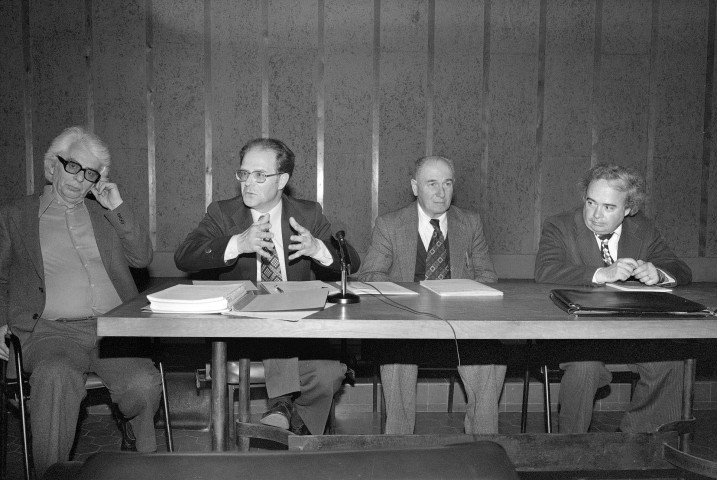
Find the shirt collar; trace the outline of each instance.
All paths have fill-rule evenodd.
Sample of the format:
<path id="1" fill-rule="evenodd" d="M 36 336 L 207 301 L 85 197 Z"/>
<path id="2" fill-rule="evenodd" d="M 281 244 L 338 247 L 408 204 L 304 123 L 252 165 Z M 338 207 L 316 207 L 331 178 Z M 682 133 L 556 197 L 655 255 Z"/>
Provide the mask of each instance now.
<path id="1" fill-rule="evenodd" d="M 612 232 L 612 236 L 610 240 L 616 239 L 617 241 L 621 235 L 622 227 L 622 223 Z M 594 232 L 593 232 L 597 239 L 598 234 Z"/>
<path id="2" fill-rule="evenodd" d="M 255 222 L 262 216 L 268 214 L 270 215 L 270 221 L 273 225 L 280 217 L 281 211 L 282 213 L 283 200 L 279 199 L 281 200 L 269 211 L 265 213 L 262 213 L 254 209 L 250 209 L 253 221 Z"/>
<path id="3" fill-rule="evenodd" d="M 71 205 L 59 197 L 55 192 L 54 185 L 50 184 L 51 185 L 45 185 L 40 200 L 38 214 L 38 219 L 53 203 L 53 201 L 59 206 L 69 209 L 75 208 L 81 205 L 84 205 L 84 199 L 75 205 Z"/>
<path id="4" fill-rule="evenodd" d="M 433 228 L 430 223 L 432 219 L 429 215 L 425 213 L 422 208 L 418 202 L 417 202 L 418 217 L 419 229 L 422 225 L 432 229 Z M 441 215 L 437 218 L 439 221 L 440 227 L 443 232 L 447 232 L 447 211 Z"/>

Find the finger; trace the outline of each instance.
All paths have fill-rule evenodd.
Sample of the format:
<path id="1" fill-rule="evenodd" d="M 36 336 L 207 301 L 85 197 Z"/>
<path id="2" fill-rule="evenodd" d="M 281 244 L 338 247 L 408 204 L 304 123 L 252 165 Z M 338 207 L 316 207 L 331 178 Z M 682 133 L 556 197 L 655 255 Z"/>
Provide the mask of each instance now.
<path id="1" fill-rule="evenodd" d="M 304 235 L 309 233 L 309 231 L 298 223 L 294 218 L 295 217 L 290 217 L 290 219 L 289 219 L 291 227 L 299 233 L 299 235 Z"/>

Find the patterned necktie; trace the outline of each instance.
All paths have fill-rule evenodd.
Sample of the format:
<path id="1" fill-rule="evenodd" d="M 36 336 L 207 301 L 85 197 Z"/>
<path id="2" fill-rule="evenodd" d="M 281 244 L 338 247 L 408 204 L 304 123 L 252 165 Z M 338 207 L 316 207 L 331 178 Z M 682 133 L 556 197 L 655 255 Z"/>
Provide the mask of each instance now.
<path id="1" fill-rule="evenodd" d="M 269 260 L 262 256 L 261 259 L 261 280 L 264 281 L 275 282 L 282 281 L 280 262 L 277 253 L 276 245 L 271 252 L 272 255 L 270 260 Z"/>
<path id="2" fill-rule="evenodd" d="M 427 280 L 440 280 L 450 278 L 450 270 L 444 237 L 440 229 L 439 219 L 431 219 L 430 222 L 434 229 L 429 245 L 427 253 L 425 275 Z"/>
<path id="3" fill-rule="evenodd" d="M 613 258 L 612 258 L 608 247 L 608 243 L 613 234 L 607 234 L 597 235 L 601 242 L 600 246 L 603 259 L 606 266 L 611 266 L 614 262 Z"/>

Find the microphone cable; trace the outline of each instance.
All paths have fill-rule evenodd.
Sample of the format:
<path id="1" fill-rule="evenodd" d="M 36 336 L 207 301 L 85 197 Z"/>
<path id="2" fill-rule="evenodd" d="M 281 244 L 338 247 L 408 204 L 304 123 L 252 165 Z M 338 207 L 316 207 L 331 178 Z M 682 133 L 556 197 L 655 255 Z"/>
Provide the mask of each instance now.
<path id="1" fill-rule="evenodd" d="M 375 290 L 379 294 L 368 294 L 381 301 L 387 305 L 413 314 L 427 316 L 442 321 L 448 325 L 452 331 L 454 344 L 457 358 L 457 366 L 461 366 L 461 362 L 457 334 L 450 322 L 439 316 L 431 313 L 414 309 L 395 300 L 387 296 L 376 287 L 368 282 L 360 282 L 363 284 L 369 286 Z"/>

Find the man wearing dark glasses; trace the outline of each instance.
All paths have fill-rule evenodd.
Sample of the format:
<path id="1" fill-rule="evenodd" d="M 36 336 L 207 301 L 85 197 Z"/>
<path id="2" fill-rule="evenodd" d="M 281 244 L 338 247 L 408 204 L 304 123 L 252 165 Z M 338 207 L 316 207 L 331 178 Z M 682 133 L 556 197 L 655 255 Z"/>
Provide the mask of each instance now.
<path id="1" fill-rule="evenodd" d="M 235 173 L 243 195 L 226 200 L 212 202 L 202 220 L 177 249 L 174 258 L 178 269 L 189 272 L 210 271 L 218 280 L 287 281 L 303 281 L 312 279 L 324 269 L 340 271 L 339 253 L 332 239 L 332 226 L 317 202 L 295 199 L 283 193 L 294 169 L 294 153 L 281 141 L 269 138 L 260 138 L 248 142 L 239 152 L 239 170 Z M 263 359 L 269 400 L 269 409 L 260 420 L 264 424 L 288 430 L 296 434 L 323 434 L 334 394 L 341 386 L 347 367 L 335 360 L 325 359 L 316 341 L 252 339 L 244 342 L 235 342 L 243 356 Z M 348 246 L 352 269 L 360 266 L 360 258 L 353 248 Z"/>
<path id="2" fill-rule="evenodd" d="M 54 139 L 44 158 L 45 177 L 50 182 L 39 196 L 28 196 L 0 208 L 0 335 L 10 329 L 21 341 L 25 369 L 30 373 L 33 455 L 37 479 L 55 462 L 68 460 L 76 429 L 80 404 L 85 395 L 85 373 L 94 371 L 104 382 L 127 422 L 123 422 L 123 449 L 151 452 L 156 450 L 153 418 L 160 402 L 161 379 L 151 360 L 144 358 L 101 358 L 95 318 L 138 294 L 129 267 L 145 267 L 151 262 L 153 250 L 145 228 L 122 199 L 117 185 L 108 180 L 110 157 L 108 149 L 98 137 L 80 127 L 70 127 Z M 7 359 L 9 349 L 0 341 L 0 357 Z M 95 199 L 85 198 L 90 191 Z"/>

